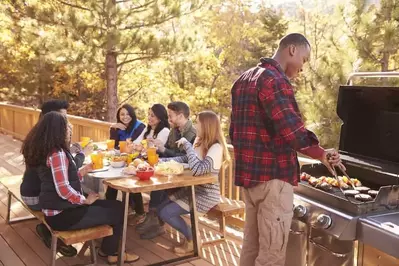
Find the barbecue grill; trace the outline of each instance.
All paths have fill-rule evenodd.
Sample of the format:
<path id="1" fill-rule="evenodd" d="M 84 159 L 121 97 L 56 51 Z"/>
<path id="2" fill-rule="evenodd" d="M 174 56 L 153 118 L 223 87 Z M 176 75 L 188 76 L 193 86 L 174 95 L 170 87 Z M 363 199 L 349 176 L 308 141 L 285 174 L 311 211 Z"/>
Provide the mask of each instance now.
<path id="1" fill-rule="evenodd" d="M 339 188 L 333 188 L 327 191 L 313 186 L 306 181 L 301 181 L 295 189 L 294 204 L 294 218 L 287 250 L 287 266 L 304 265 L 326 266 L 345 265 L 363 265 L 362 241 L 374 245 L 373 241 L 365 235 L 370 235 L 371 225 L 375 225 L 379 219 L 385 221 L 391 217 L 399 217 L 399 88 L 394 87 L 346 86 L 339 87 L 337 113 L 343 123 L 340 134 L 339 152 L 350 178 L 355 178 L 361 181 L 362 185 L 378 191 L 377 196 L 370 201 L 362 202 L 350 196 L 345 196 Z M 317 178 L 323 176 L 332 176 L 324 165 L 317 163 L 302 166 L 301 171 Z M 389 236 L 392 232 L 393 240 L 373 239 L 378 248 L 382 249 L 384 245 L 379 242 L 399 240 L 399 235 L 395 236 L 391 227 L 390 233 L 379 234 L 379 236 Z M 399 258 L 399 249 L 396 253 L 391 246 L 388 253 Z M 392 228 L 395 224 L 399 227 L 399 221 L 393 223 Z M 297 252 L 306 249 L 306 254 Z"/>

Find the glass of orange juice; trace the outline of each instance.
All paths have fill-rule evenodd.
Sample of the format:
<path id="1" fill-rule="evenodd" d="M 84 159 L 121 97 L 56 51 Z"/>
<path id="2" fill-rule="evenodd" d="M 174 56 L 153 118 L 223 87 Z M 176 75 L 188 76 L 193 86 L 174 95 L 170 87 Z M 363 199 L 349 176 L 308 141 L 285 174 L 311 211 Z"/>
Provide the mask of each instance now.
<path id="1" fill-rule="evenodd" d="M 91 140 L 91 138 L 89 137 L 81 137 L 80 140 L 82 148 L 83 148 L 88 145 Z"/>
<path id="2" fill-rule="evenodd" d="M 157 155 L 156 150 L 156 148 L 147 148 L 147 155 L 148 157 Z"/>
<path id="3" fill-rule="evenodd" d="M 107 150 L 113 150 L 115 146 L 115 140 L 111 139 L 113 140 L 108 139 L 110 140 L 106 140 Z"/>
<path id="4" fill-rule="evenodd" d="M 153 155 L 149 155 L 148 158 L 148 163 L 152 166 L 156 165 L 158 163 L 159 159 L 159 155 L 157 154 Z"/>
<path id="5" fill-rule="evenodd" d="M 120 151 L 121 153 L 125 153 L 126 152 L 127 142 L 125 141 L 119 141 L 119 145 Z"/>
<path id="6" fill-rule="evenodd" d="M 101 153 L 93 153 L 89 156 L 91 156 L 91 159 L 93 166 L 94 171 L 96 169 L 102 169 L 104 167 L 103 164 L 103 154 Z"/>

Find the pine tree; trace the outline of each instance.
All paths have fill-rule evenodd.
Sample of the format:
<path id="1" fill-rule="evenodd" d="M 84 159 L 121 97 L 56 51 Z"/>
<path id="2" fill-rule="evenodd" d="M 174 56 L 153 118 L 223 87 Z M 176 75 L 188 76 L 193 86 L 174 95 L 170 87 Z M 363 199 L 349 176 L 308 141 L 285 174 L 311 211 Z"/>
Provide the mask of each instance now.
<path id="1" fill-rule="evenodd" d="M 64 38 L 70 39 L 69 50 L 73 46 L 78 51 L 75 58 L 79 60 L 86 59 L 89 63 L 102 65 L 103 76 L 106 81 L 107 109 L 107 120 L 112 121 L 116 120 L 116 113 L 118 106 L 118 77 L 125 65 L 133 62 L 151 60 L 169 52 L 176 46 L 176 36 L 170 33 L 165 24 L 177 17 L 194 12 L 203 4 L 196 0 L 155 1 L 151 0 L 136 1 L 124 0 L 79 0 L 75 1 L 65 0 L 45 0 L 35 4 L 22 1 L 11 1 L 13 7 L 19 15 L 32 18 L 42 23 L 62 28 L 65 32 Z"/>
<path id="2" fill-rule="evenodd" d="M 369 5 L 367 0 L 357 0 L 350 3 L 352 4 L 341 9 L 342 16 L 345 22 L 348 34 L 356 49 L 359 59 L 357 62 L 355 71 L 370 71 L 374 72 L 379 71 L 384 72 L 391 71 L 395 71 L 399 69 L 399 36 L 398 32 L 399 26 L 399 1 L 393 0 L 381 0 L 378 5 L 375 4 Z M 386 85 L 391 84 L 399 84 L 397 79 L 390 82 L 386 79 L 383 79 L 382 83 Z M 363 83 L 370 84 L 377 84 L 376 80 L 364 80 Z"/>

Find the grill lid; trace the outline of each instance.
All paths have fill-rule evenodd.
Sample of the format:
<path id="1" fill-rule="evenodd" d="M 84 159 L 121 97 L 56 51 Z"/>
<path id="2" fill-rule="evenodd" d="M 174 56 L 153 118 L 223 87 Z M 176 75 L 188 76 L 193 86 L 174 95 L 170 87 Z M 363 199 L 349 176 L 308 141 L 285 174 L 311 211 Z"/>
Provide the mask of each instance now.
<path id="1" fill-rule="evenodd" d="M 337 112 L 343 123 L 341 127 L 340 140 L 339 147 L 340 153 L 346 154 L 348 160 L 356 164 L 356 159 L 352 160 L 351 158 L 360 158 L 364 161 L 369 162 L 377 168 L 385 168 L 389 165 L 389 172 L 399 174 L 399 87 L 381 87 L 359 86 L 341 86 L 339 89 Z"/>

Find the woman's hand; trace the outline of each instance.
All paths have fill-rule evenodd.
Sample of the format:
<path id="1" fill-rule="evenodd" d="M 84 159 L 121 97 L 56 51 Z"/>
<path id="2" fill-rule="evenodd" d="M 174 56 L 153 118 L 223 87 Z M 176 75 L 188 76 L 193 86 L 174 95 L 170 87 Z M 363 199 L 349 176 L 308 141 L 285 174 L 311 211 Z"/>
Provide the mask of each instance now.
<path id="1" fill-rule="evenodd" d="M 86 199 L 85 198 L 84 204 L 89 205 L 93 204 L 99 197 L 99 195 L 95 193 L 89 193 L 89 194 Z"/>
<path id="2" fill-rule="evenodd" d="M 79 172 L 81 176 L 85 176 L 85 175 L 93 170 L 93 165 L 94 164 L 90 163 L 84 166 L 79 169 Z"/>
<path id="3" fill-rule="evenodd" d="M 73 143 L 70 148 L 70 152 L 73 154 L 74 154 L 78 153 L 82 151 L 82 148 L 80 144 L 78 143 Z"/>
<path id="4" fill-rule="evenodd" d="M 161 140 L 157 139 L 147 139 L 147 141 L 155 146 L 159 152 L 164 152 L 165 150 L 165 149 L 164 145 Z"/>
<path id="5" fill-rule="evenodd" d="M 120 123 L 115 123 L 110 126 L 113 128 L 114 128 L 122 130 L 126 130 L 126 126 L 124 124 Z"/>
<path id="6" fill-rule="evenodd" d="M 188 141 L 186 138 L 183 137 L 177 141 L 176 142 L 176 143 L 179 148 L 182 144 L 183 148 L 185 144 L 189 142 Z"/>

